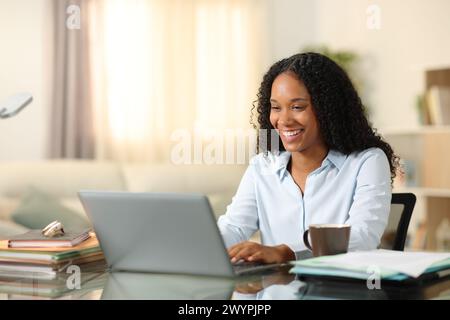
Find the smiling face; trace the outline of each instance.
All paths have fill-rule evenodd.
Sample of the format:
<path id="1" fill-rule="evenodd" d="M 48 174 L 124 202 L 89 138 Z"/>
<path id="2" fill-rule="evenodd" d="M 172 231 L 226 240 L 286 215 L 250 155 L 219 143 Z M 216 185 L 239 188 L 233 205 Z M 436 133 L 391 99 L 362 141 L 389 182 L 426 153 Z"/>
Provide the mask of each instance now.
<path id="1" fill-rule="evenodd" d="M 292 72 L 284 72 L 277 76 L 272 85 L 270 103 L 271 101 L 270 122 L 280 135 L 284 148 L 290 152 L 303 152 L 309 149 L 322 148 L 326 145 L 321 136 L 318 122 L 311 103 L 311 99 L 307 89 L 303 82 Z"/>

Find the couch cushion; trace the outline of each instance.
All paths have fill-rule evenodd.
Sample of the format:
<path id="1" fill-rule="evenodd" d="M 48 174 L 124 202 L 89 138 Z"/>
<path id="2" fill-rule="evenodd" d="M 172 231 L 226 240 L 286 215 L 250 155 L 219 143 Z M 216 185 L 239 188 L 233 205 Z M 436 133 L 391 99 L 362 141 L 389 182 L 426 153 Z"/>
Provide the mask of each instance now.
<path id="1" fill-rule="evenodd" d="M 81 203 L 81 202 L 78 197 L 74 198 L 75 197 L 63 197 L 58 199 L 61 204 L 62 205 L 67 208 L 72 210 L 75 214 L 76 213 L 82 217 L 84 218 L 82 219 L 88 220 L 87 216 Z"/>
<path id="2" fill-rule="evenodd" d="M 8 237 L 24 233 L 29 230 L 29 229 L 23 226 L 17 224 L 11 221 L 0 220 L 0 239 L 8 239 Z"/>
<path id="3" fill-rule="evenodd" d="M 128 191 L 134 192 L 168 192 L 191 193 L 201 193 L 208 196 L 216 216 L 225 213 L 226 207 L 231 201 L 232 197 L 235 193 L 246 167 L 242 165 L 237 166 L 227 165 L 153 165 L 131 164 L 124 166 L 124 176 Z"/>
<path id="4" fill-rule="evenodd" d="M 21 203 L 22 199 L 21 197 L 0 197 L 0 220 L 11 220 L 11 213 L 15 211 Z M 83 207 L 78 197 L 62 197 L 58 199 L 62 205 L 72 210 L 84 218 L 88 219 L 86 215 Z"/>
<path id="5" fill-rule="evenodd" d="M 20 198 L 16 197 L 1 197 L 0 195 L 0 220 L 10 220 L 11 218 L 11 214 L 18 206 L 20 202 Z"/>
<path id="6" fill-rule="evenodd" d="M 124 174 L 125 182 L 129 191 L 138 192 L 146 191 L 151 192 L 190 192 L 213 193 L 221 192 L 225 190 L 236 190 L 239 183 L 245 170 L 246 166 L 216 165 L 169 165 L 124 165 Z"/>
<path id="7" fill-rule="evenodd" d="M 84 160 L 49 160 L 40 162 L 14 162 L 0 163 L 0 194 L 4 197 L 19 197 L 31 186 L 35 186 L 45 192 L 58 197 L 76 197 L 79 190 L 84 189 L 125 190 L 124 180 L 120 166 L 116 163 Z"/>
<path id="8" fill-rule="evenodd" d="M 26 227 L 32 229 L 41 229 L 54 220 L 59 220 L 64 225 L 66 229 L 75 229 L 89 227 L 90 225 L 88 220 L 75 211 L 64 206 L 61 203 L 58 199 L 36 188 L 30 188 L 24 195 L 20 204 L 11 215 L 13 221 Z"/>
<path id="9" fill-rule="evenodd" d="M 220 215 L 227 213 L 226 212 L 227 207 L 231 202 L 231 200 L 235 193 L 235 191 L 231 192 L 230 190 L 229 192 L 215 193 L 213 193 L 207 194 L 209 200 L 214 213 L 217 219 Z"/>

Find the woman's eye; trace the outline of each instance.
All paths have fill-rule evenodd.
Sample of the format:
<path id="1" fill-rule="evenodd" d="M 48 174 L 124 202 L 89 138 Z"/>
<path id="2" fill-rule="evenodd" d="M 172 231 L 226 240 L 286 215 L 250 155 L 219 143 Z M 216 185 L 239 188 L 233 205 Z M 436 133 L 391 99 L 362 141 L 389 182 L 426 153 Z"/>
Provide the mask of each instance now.
<path id="1" fill-rule="evenodd" d="M 307 107 L 303 106 L 293 106 L 292 109 L 295 110 L 303 110 Z"/>
<path id="2" fill-rule="evenodd" d="M 280 107 L 276 106 L 271 106 L 271 110 L 278 111 L 280 110 Z"/>

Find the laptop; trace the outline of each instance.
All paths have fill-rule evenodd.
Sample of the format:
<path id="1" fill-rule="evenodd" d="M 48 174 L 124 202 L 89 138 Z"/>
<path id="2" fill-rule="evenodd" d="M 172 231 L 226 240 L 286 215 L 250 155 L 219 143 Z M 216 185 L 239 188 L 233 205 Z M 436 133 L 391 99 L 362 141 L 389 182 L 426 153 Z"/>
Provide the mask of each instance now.
<path id="1" fill-rule="evenodd" d="M 265 271 L 283 266 L 279 264 L 269 264 L 241 263 L 236 266 L 232 265 L 207 197 L 199 194 L 114 192 L 110 191 L 80 191 L 78 194 L 87 215 L 90 219 L 110 270 L 115 271 L 121 271 L 186 274 L 231 277 L 239 275 Z"/>

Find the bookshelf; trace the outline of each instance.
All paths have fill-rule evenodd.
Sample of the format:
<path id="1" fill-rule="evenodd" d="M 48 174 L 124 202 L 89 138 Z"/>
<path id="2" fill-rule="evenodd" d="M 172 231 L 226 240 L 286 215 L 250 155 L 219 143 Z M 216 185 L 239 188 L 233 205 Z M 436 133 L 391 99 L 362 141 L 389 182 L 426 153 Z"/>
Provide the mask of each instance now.
<path id="1" fill-rule="evenodd" d="M 405 175 L 394 182 L 394 192 L 411 192 L 416 195 L 417 201 L 409 231 L 410 240 L 407 245 L 407 249 L 441 251 L 450 251 L 450 125 L 423 125 L 425 126 L 389 128 L 379 131 L 382 136 L 389 142 L 404 164 Z M 430 70 L 425 72 L 426 90 L 434 86 L 450 87 L 450 68 L 444 69 Z"/>
<path id="2" fill-rule="evenodd" d="M 427 90 L 431 88 L 433 86 L 450 86 L 450 68 L 441 68 L 443 69 L 427 70 L 425 73 L 426 88 Z"/>

